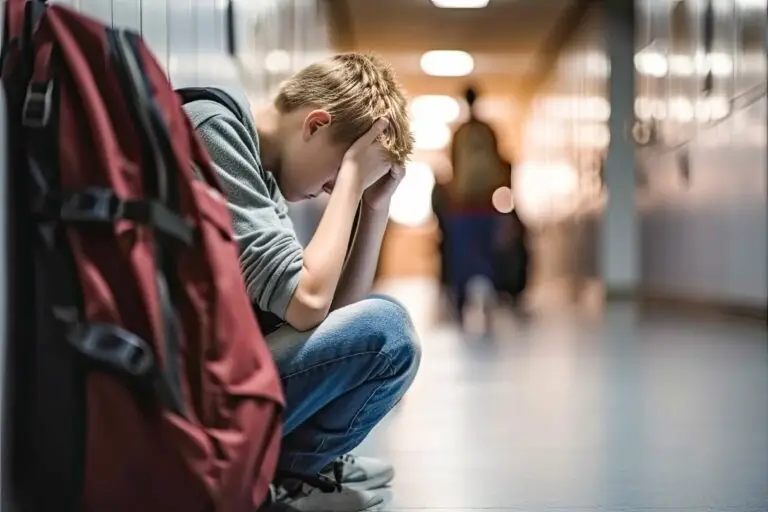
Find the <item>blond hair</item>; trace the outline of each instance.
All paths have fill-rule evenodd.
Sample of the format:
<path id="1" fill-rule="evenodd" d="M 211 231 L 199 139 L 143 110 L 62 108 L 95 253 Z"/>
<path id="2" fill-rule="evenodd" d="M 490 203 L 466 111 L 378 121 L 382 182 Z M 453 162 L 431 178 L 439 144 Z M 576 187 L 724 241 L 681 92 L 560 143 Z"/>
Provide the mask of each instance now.
<path id="1" fill-rule="evenodd" d="M 414 142 L 409 119 L 407 101 L 391 67 L 382 59 L 375 55 L 355 53 L 344 53 L 309 65 L 282 84 L 275 100 L 275 106 L 281 112 L 288 113 L 309 104 L 328 111 L 332 117 L 333 138 L 340 143 L 351 143 L 369 130 L 377 119 L 385 116 L 389 121 L 389 126 L 380 139 L 393 165 L 404 165 L 412 153 Z"/>

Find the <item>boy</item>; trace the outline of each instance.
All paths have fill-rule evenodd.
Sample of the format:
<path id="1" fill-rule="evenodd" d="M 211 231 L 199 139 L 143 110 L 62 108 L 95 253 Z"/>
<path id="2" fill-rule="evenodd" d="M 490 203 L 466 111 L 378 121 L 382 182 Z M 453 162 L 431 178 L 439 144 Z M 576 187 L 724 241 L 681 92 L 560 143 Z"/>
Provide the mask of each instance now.
<path id="1" fill-rule="evenodd" d="M 384 500 L 370 490 L 387 484 L 393 478 L 393 468 L 374 459 L 358 458 L 347 455 L 398 402 L 415 377 L 421 355 L 409 316 L 399 304 L 385 297 L 369 297 L 392 195 L 403 176 L 404 166 L 413 146 L 405 99 L 390 69 L 376 57 L 351 52 L 310 65 L 283 84 L 273 103 L 251 113 L 248 103 L 237 94 L 228 93 L 238 104 L 241 116 L 213 100 L 191 101 L 184 107 L 210 153 L 228 197 L 246 285 L 280 373 L 286 397 L 283 444 L 276 483 L 278 501 L 298 510 L 345 512 L 375 510 Z M 312 240 L 304 249 L 297 240 L 285 203 L 314 197 L 324 191 L 331 193 L 328 204 Z M 347 257 L 358 205 L 360 209 L 358 234 Z M 327 485 L 333 475 L 341 485 Z"/>

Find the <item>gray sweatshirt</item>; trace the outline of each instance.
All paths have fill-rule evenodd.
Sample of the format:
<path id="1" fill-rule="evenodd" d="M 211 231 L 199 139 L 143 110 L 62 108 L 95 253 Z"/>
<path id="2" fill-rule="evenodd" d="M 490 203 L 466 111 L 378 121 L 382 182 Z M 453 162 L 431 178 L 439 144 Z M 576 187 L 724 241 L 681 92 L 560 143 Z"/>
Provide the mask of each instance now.
<path id="1" fill-rule="evenodd" d="M 303 250 L 288 214 L 288 206 L 273 175 L 262 167 L 259 151 L 259 142 L 250 106 L 242 93 L 232 90 L 225 90 L 238 104 L 246 122 L 242 123 L 237 115 L 219 103 L 207 100 L 193 101 L 184 107 L 199 136 L 207 147 L 227 196 L 236 239 L 240 249 L 240 265 L 252 303 L 263 312 L 270 312 L 284 321 L 287 307 L 298 285 L 303 262 Z"/>

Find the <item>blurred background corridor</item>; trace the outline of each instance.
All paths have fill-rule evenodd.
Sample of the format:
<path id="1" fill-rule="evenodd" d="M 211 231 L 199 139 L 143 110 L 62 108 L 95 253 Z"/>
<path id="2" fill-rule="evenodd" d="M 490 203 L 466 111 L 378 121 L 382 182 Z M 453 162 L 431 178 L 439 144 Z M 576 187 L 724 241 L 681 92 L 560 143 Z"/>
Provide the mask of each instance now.
<path id="1" fill-rule="evenodd" d="M 594 512 L 768 512 L 768 202 L 766 68 L 768 6 L 765 0 L 65 0 L 59 2 L 112 23 L 139 30 L 176 86 L 219 85 L 243 87 L 254 105 L 268 100 L 280 82 L 308 63 L 340 51 L 374 51 L 389 60 L 409 94 L 417 152 L 393 201 L 378 272 L 378 288 L 402 300 L 411 312 L 423 345 L 423 368 L 411 392 L 359 451 L 392 460 L 398 471 L 387 510 Z M 492 129 L 504 176 L 482 188 L 477 208 L 463 200 L 469 187 L 482 181 L 460 179 L 455 135 L 461 126 L 478 121 Z M 493 274 L 455 286 L 457 273 L 474 274 L 458 251 L 471 245 L 455 225 L 478 210 L 495 224 L 485 252 Z M 310 240 L 327 198 L 292 205 L 292 217 L 304 241 Z M 506 285 L 501 278 L 512 266 L 518 270 Z M 477 94 L 473 106 L 466 98 L 469 87 Z"/>

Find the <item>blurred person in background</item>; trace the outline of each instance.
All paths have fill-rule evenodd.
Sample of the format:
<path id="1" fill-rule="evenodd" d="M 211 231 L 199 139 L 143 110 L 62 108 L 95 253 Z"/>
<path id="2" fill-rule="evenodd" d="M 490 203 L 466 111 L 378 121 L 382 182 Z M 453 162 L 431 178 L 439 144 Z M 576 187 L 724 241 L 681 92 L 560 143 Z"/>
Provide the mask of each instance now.
<path id="1" fill-rule="evenodd" d="M 440 268 L 440 273 L 439 277 L 441 286 L 446 288 L 450 285 L 449 272 L 450 265 L 449 261 L 448 250 L 449 245 L 447 241 L 446 217 L 447 195 L 446 184 L 437 181 L 432 190 L 432 209 L 434 213 L 438 228 L 439 236 L 437 243 L 437 249 L 439 254 Z"/>
<path id="2" fill-rule="evenodd" d="M 469 119 L 458 128 L 453 137 L 451 148 L 451 160 L 453 168 L 453 180 L 445 186 L 443 201 L 443 226 L 447 271 L 445 278 L 449 283 L 459 317 L 462 318 L 467 301 L 467 285 L 472 278 L 480 276 L 495 284 L 494 251 L 494 242 L 499 214 L 492 204 L 492 195 L 497 188 L 510 185 L 511 180 L 509 164 L 505 163 L 498 150 L 498 139 L 494 130 L 489 124 L 479 119 L 476 114 L 476 102 L 478 95 L 475 89 L 471 87 L 464 92 L 466 102 L 469 107 Z"/>

